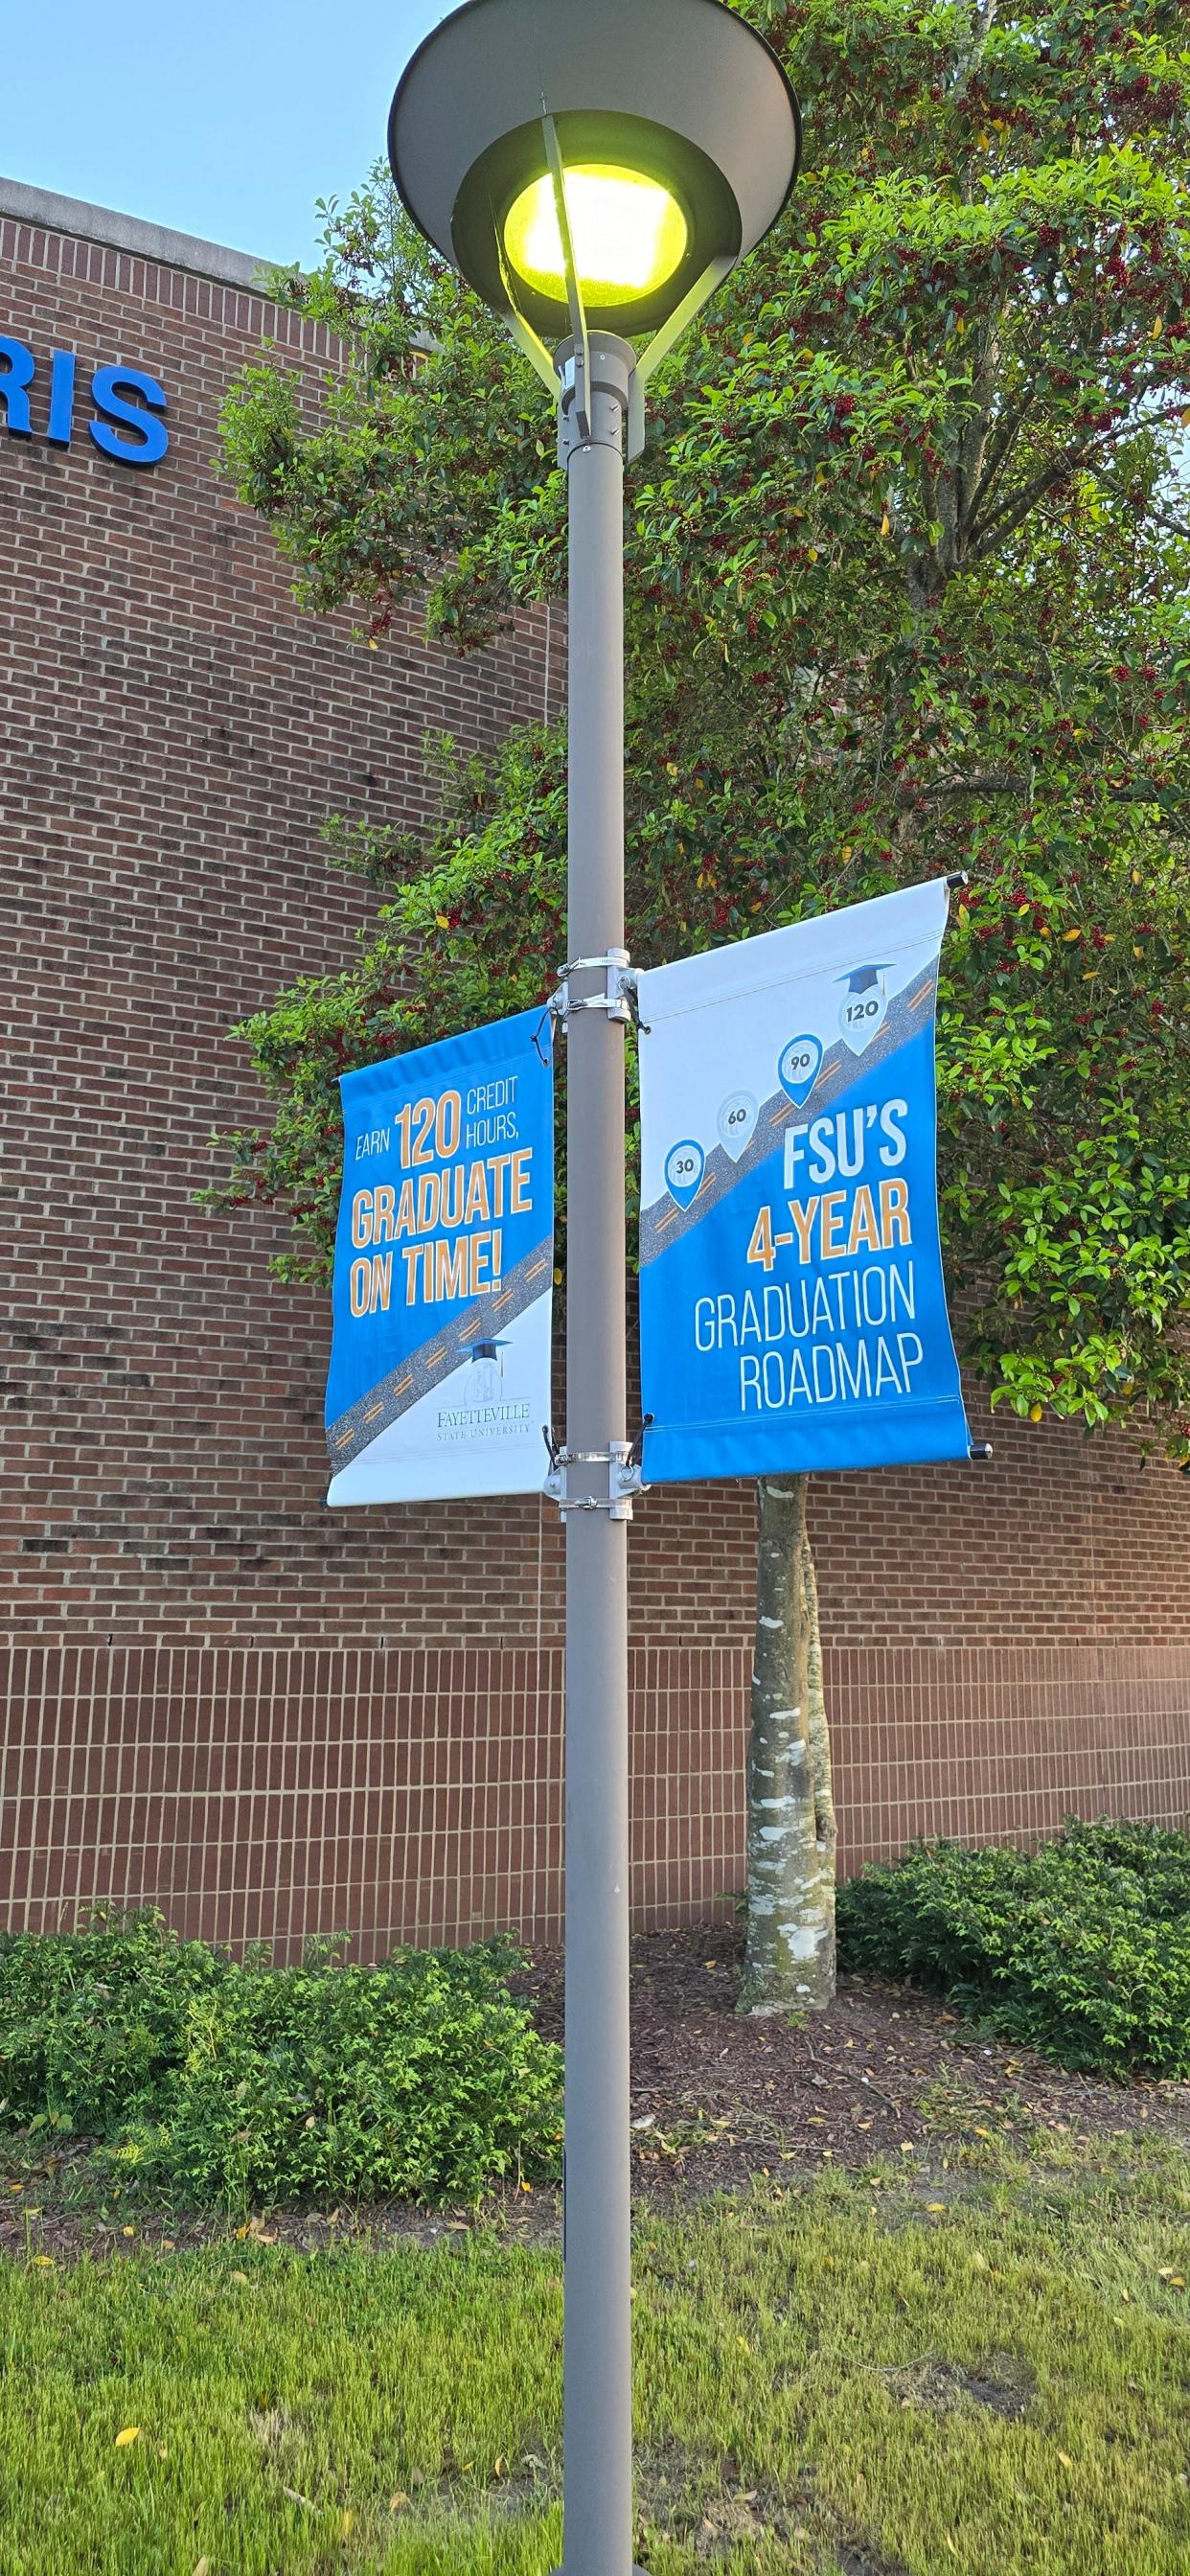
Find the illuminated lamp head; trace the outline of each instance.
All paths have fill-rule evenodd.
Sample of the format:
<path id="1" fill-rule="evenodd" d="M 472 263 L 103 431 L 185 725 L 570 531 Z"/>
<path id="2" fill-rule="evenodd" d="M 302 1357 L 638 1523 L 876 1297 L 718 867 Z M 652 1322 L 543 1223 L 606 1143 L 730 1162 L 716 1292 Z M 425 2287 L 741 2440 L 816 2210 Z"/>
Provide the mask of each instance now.
<path id="1" fill-rule="evenodd" d="M 760 240 L 780 213 L 796 173 L 801 138 L 797 106 L 784 71 L 761 36 L 718 0 L 489 0 L 467 0 L 418 47 L 397 86 L 389 123 L 389 157 L 400 198 L 425 236 L 498 314 L 514 314 L 555 344 L 571 327 L 556 197 L 543 136 L 543 116 L 551 120 L 563 169 L 567 218 L 586 323 L 624 337 L 659 330 L 707 275 L 721 275 Z"/>

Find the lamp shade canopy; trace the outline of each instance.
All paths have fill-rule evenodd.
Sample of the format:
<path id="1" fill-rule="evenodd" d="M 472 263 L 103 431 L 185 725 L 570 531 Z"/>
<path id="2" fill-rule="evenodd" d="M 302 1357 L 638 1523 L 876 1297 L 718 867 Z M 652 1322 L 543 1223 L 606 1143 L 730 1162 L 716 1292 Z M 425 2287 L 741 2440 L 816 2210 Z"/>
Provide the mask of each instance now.
<path id="1" fill-rule="evenodd" d="M 496 311 L 515 309 L 544 336 L 569 329 L 565 267 L 541 119 L 553 118 L 563 167 L 574 262 L 589 324 L 625 335 L 659 327 L 714 260 L 730 264 L 754 247 L 780 214 L 797 171 L 801 124 L 793 91 L 771 48 L 721 0 L 467 0 L 419 46 L 397 86 L 389 122 L 389 158 L 401 199 L 424 235 Z"/>

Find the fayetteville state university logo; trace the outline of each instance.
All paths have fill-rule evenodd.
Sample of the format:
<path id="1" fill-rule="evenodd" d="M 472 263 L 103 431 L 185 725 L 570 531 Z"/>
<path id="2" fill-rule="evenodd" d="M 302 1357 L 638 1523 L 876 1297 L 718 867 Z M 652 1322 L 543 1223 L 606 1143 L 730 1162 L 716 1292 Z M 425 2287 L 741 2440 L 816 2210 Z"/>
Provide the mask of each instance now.
<path id="1" fill-rule="evenodd" d="M 77 379 L 77 359 L 73 351 L 53 350 L 47 368 L 39 367 L 33 349 L 20 340 L 0 334 L 0 407 L 9 434 L 23 439 L 39 435 L 55 446 L 69 447 L 84 396 Z M 168 402 L 162 386 L 144 370 L 122 364 L 97 367 L 90 376 L 89 392 L 92 414 L 85 422 L 90 440 L 101 453 L 123 465 L 141 468 L 158 464 L 168 449 L 169 436 L 163 417 Z"/>

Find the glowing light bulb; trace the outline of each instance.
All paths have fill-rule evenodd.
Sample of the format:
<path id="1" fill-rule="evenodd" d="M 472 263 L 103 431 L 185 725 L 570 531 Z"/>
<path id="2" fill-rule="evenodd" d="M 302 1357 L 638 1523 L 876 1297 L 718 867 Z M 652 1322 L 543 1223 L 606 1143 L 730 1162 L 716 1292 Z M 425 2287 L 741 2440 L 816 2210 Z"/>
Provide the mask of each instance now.
<path id="1" fill-rule="evenodd" d="M 566 201 L 578 278 L 585 297 L 595 305 L 627 304 L 660 287 L 677 269 L 687 249 L 687 222 L 674 196 L 660 183 L 624 168 L 579 164 L 565 173 Z M 508 260 L 528 285 L 562 302 L 565 298 L 565 269 L 552 180 L 548 173 L 529 184 L 515 200 L 505 220 L 504 237 Z"/>

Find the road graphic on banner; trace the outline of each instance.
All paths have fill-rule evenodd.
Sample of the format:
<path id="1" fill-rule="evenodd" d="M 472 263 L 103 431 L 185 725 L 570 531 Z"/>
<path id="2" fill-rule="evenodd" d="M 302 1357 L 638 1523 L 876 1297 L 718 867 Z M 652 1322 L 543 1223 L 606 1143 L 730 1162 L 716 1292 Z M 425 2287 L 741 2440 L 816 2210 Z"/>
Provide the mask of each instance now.
<path id="1" fill-rule="evenodd" d="M 934 1014 L 948 891 L 940 880 L 640 975 L 642 1171 L 640 1249 L 641 1360 L 646 1482 L 966 1458 L 970 1444 L 945 1300 L 937 1222 Z"/>
<path id="2" fill-rule="evenodd" d="M 550 1416 L 550 1354 L 553 1269 L 553 1069 L 540 1044 L 541 1012 L 532 1011 L 342 1077 L 345 1159 L 335 1250 L 333 1342 L 326 1397 L 326 1428 L 333 1473 L 327 1501 L 335 1506 L 541 1490 L 546 1465 L 542 1431 Z"/>
<path id="3" fill-rule="evenodd" d="M 498 1341 L 511 1321 L 548 1290 L 552 1281 L 552 1235 L 537 1245 L 505 1280 L 497 1293 L 464 1312 L 448 1329 L 410 1351 L 400 1365 L 327 1428 L 327 1440 L 336 1471 L 348 1464 L 417 1403 L 473 1357 L 474 1350 L 491 1341 Z M 542 1483 L 545 1468 L 541 1466 L 537 1482 Z M 538 1446 L 544 1459 L 539 1430 Z"/>
<path id="4" fill-rule="evenodd" d="M 749 1145 L 737 1164 L 718 1147 L 705 1159 L 696 1204 L 681 1205 L 669 1192 L 641 1211 L 639 1257 L 643 1268 L 698 1223 L 733 1187 L 747 1179 L 772 1151 L 774 1131 L 783 1135 L 791 1116 L 789 1095 L 780 1089 L 762 1104 Z M 870 1052 L 873 1068 L 924 1024 L 932 1024 L 938 975 L 935 967 L 891 1006 L 884 1027 Z M 855 1066 L 841 1043 L 824 1060 L 812 1092 L 815 1114 L 822 1113 L 855 1078 Z"/>

